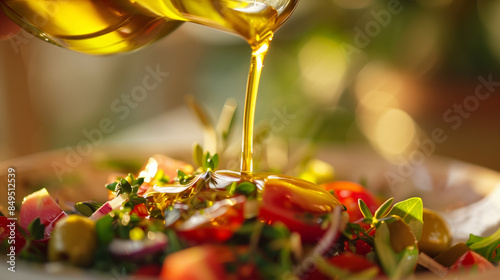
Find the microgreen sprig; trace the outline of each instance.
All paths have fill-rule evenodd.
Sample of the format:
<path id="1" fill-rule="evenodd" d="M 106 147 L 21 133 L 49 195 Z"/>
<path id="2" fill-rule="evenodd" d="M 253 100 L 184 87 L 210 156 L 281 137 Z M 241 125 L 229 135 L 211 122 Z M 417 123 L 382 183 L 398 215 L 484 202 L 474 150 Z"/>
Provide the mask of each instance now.
<path id="1" fill-rule="evenodd" d="M 207 151 L 203 151 L 203 149 L 200 145 L 196 143 L 194 146 L 193 151 L 193 159 L 194 163 L 198 166 L 198 169 L 201 173 L 209 171 L 213 171 L 218 168 L 219 162 L 219 157 L 217 153 L 216 152 L 213 156 Z"/>

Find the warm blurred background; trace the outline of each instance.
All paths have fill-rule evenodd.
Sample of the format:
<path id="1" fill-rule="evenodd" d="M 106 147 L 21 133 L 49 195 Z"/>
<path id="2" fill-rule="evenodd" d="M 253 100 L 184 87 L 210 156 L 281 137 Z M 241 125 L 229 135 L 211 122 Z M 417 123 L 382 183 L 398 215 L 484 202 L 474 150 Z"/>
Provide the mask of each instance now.
<path id="1" fill-rule="evenodd" d="M 500 1 L 438 0 L 302 0 L 292 18 L 277 33 L 267 59 L 260 90 L 257 111 L 257 124 L 267 123 L 276 139 L 306 139 L 319 144 L 371 146 L 388 159 L 399 163 L 413 159 L 417 152 L 442 155 L 481 165 L 500 171 L 500 149 L 496 147 L 500 139 Z M 240 106 L 243 101 L 250 51 L 246 43 L 238 38 L 191 24 L 185 24 L 169 36 L 147 47 L 129 54 L 103 57 L 84 55 L 56 47 L 33 38 L 24 38 L 22 42 L 0 41 L 0 161 L 32 153 L 77 145 L 99 127 L 104 118 L 113 124 L 113 130 L 102 134 L 109 143 L 162 143 L 166 145 L 193 141 L 200 138 L 201 128 L 185 104 L 185 95 L 193 95 L 215 120 L 227 99 L 235 98 Z M 158 68 L 169 75 L 140 102 L 126 102 L 135 86 L 141 85 L 149 67 Z M 235 143 L 241 132 L 236 128 Z M 241 109 L 235 124 L 240 124 Z"/>

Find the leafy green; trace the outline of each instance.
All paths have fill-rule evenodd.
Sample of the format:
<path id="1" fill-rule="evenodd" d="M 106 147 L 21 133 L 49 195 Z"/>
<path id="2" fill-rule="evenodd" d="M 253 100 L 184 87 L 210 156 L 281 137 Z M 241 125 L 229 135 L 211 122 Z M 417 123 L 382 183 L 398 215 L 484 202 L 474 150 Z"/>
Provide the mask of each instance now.
<path id="1" fill-rule="evenodd" d="M 409 246 L 403 249 L 400 253 L 396 253 L 392 248 L 389 228 L 386 222 L 381 222 L 378 228 L 374 239 L 375 241 L 375 248 L 377 255 L 382 267 L 388 276 L 392 279 L 399 279 L 412 274 L 417 264 L 418 258 L 418 248 L 415 246 Z"/>
<path id="2" fill-rule="evenodd" d="M 168 254 L 169 254 L 180 251 L 185 247 L 181 242 L 177 234 L 174 230 L 170 229 L 167 229 L 166 232 L 167 237 L 169 242 L 168 241 L 168 246 L 166 252 Z"/>
<path id="3" fill-rule="evenodd" d="M 170 182 L 170 178 L 165 174 L 163 169 L 159 169 L 161 170 L 158 170 L 154 178 L 152 179 L 151 184 L 152 185 L 164 186 Z"/>
<path id="4" fill-rule="evenodd" d="M 187 174 L 181 170 L 177 170 L 177 177 L 180 184 L 183 185 L 187 184 L 192 177 L 192 176 Z"/>
<path id="5" fill-rule="evenodd" d="M 352 249 L 354 252 L 356 247 L 355 245 L 358 240 L 361 240 L 365 242 L 369 245 L 373 247 L 374 243 L 374 239 L 365 228 L 364 228 L 358 223 L 348 223 L 346 229 L 343 234 L 349 239 L 350 239 L 350 244 L 352 244 Z"/>
<path id="6" fill-rule="evenodd" d="M 366 204 L 363 200 L 359 199 L 358 201 L 358 205 L 361 212 L 365 218 L 365 219 L 370 220 L 374 217 L 373 216 L 371 212 Z"/>
<path id="7" fill-rule="evenodd" d="M 487 259 L 491 262 L 498 263 L 500 260 L 500 229 L 491 235 L 487 237 L 482 237 L 470 234 L 469 238 L 465 244 L 472 250 L 481 255 Z"/>
<path id="8" fill-rule="evenodd" d="M 113 192 L 117 191 L 116 190 L 116 188 L 118 184 L 118 182 L 114 182 L 109 184 L 108 185 L 107 183 L 106 188 L 109 190 Z"/>
<path id="9" fill-rule="evenodd" d="M 45 225 L 41 224 L 40 218 L 38 216 L 36 219 L 31 222 L 28 226 L 28 231 L 30 236 L 32 240 L 40 240 L 44 238 L 45 237 L 44 232 L 45 234 Z"/>
<path id="10" fill-rule="evenodd" d="M 86 201 L 84 202 L 79 202 L 74 205 L 75 210 L 87 217 L 89 217 L 97 210 L 103 205 L 94 201 Z"/>
<path id="11" fill-rule="evenodd" d="M 255 197 L 257 190 L 257 188 L 255 184 L 250 182 L 242 182 L 235 187 L 234 193 L 244 195 L 247 197 L 251 197 L 249 198 Z"/>
<path id="12" fill-rule="evenodd" d="M 129 201 L 124 202 L 123 205 L 124 208 L 128 208 L 131 210 L 133 210 L 135 206 L 140 204 L 144 204 L 147 202 L 146 198 L 143 197 L 136 194 L 131 194 L 128 200 Z"/>
<path id="13" fill-rule="evenodd" d="M 107 189 L 116 193 L 116 195 L 126 194 L 129 195 L 132 193 L 137 193 L 137 192 L 140 187 L 144 182 L 144 178 L 140 177 L 141 178 L 135 178 L 133 174 L 128 174 L 127 178 L 123 178 L 119 177 L 115 182 L 105 185 Z"/>
<path id="14" fill-rule="evenodd" d="M 114 234 L 112 230 L 111 230 L 113 222 L 114 222 L 114 218 L 109 215 L 107 215 L 103 217 L 96 221 L 96 227 L 97 237 L 99 244 L 104 244 L 104 245 L 108 244 L 113 240 Z"/>
<path id="15" fill-rule="evenodd" d="M 422 235 L 423 225 L 423 203 L 420 197 L 414 197 L 403 201 L 396 203 L 392 209 L 388 214 L 389 216 L 394 215 L 401 217 L 405 223 L 409 226 L 418 241 Z"/>
<path id="16" fill-rule="evenodd" d="M 216 170 L 219 164 L 219 157 L 217 153 L 213 155 L 210 154 L 210 152 L 204 152 L 202 147 L 198 144 L 195 144 L 193 148 L 193 161 L 198 168 L 199 171 L 204 172 L 211 171 Z"/>
<path id="17" fill-rule="evenodd" d="M 193 161 L 196 166 L 202 166 L 203 158 L 203 149 L 197 142 L 193 147 Z"/>
<path id="18" fill-rule="evenodd" d="M 209 171 L 214 170 L 218 167 L 219 161 L 219 159 L 218 154 L 214 154 L 212 157 L 209 152 L 206 152 L 203 157 L 203 161 L 201 166 L 204 171 Z"/>
<path id="19" fill-rule="evenodd" d="M 375 211 L 374 216 L 376 219 L 380 219 L 386 216 L 389 212 L 389 210 L 390 210 L 394 200 L 394 198 L 390 198 L 387 200 Z"/>

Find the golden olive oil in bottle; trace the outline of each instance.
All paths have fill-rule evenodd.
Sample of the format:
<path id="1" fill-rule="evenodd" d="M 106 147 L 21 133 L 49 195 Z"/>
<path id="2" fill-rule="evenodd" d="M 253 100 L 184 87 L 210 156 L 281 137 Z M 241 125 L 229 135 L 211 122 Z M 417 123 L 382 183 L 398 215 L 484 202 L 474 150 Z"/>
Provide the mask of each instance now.
<path id="1" fill-rule="evenodd" d="M 264 60 L 275 31 L 283 24 L 293 11 L 298 0 L 249 0 L 245 1 L 233 0 L 121 0 L 0 0 L 5 12 L 18 23 L 33 34 L 51 43 L 76 51 L 92 54 L 110 54 L 130 51 L 145 45 L 168 34 L 183 22 L 192 22 L 238 35 L 245 39 L 250 45 L 252 52 L 245 102 L 241 164 L 241 172 L 243 176 L 252 174 L 252 147 L 255 109 L 258 88 Z"/>

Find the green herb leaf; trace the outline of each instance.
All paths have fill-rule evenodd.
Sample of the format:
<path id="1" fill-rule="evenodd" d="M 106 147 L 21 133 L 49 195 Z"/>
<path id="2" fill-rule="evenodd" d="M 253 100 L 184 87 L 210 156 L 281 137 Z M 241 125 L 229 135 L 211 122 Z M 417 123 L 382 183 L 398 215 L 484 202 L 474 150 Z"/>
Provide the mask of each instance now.
<path id="1" fill-rule="evenodd" d="M 129 182 L 126 179 L 120 178 L 119 177 L 118 182 L 116 189 L 116 193 L 117 195 L 126 194 L 130 194 L 132 191 L 132 187 Z"/>
<path id="2" fill-rule="evenodd" d="M 390 241 L 390 232 L 388 227 L 386 223 L 381 223 L 378 228 L 374 239 L 376 252 L 381 265 L 385 272 L 389 275 L 393 274 L 398 261 L 396 253 L 393 250 Z"/>
<path id="3" fill-rule="evenodd" d="M 413 273 L 413 272 L 418 260 L 418 248 L 415 246 L 409 246 L 402 250 L 399 254 L 394 251 L 391 244 L 391 240 L 389 228 L 386 222 L 381 222 L 377 230 L 375 237 L 375 250 L 382 267 L 387 275 L 392 279 L 400 279 Z"/>
<path id="4" fill-rule="evenodd" d="M 112 230 L 111 230 L 113 222 L 114 222 L 114 218 L 109 215 L 107 215 L 103 217 L 96 221 L 96 230 L 99 244 L 106 245 L 110 243 L 113 239 L 114 235 Z"/>
<path id="5" fill-rule="evenodd" d="M 214 154 L 211 158 L 210 160 L 211 162 L 211 166 L 212 168 L 210 169 L 214 170 L 218 167 L 219 163 L 219 158 L 218 154 Z"/>
<path id="6" fill-rule="evenodd" d="M 166 234 L 168 238 L 168 247 L 166 251 L 167 254 L 170 254 L 176 252 L 181 251 L 184 247 L 177 235 L 177 234 L 174 230 L 170 229 L 166 229 Z"/>
<path id="7" fill-rule="evenodd" d="M 373 219 L 373 216 L 371 212 L 366 204 L 363 200 L 359 199 L 358 200 L 358 205 L 361 212 L 366 219 Z"/>
<path id="8" fill-rule="evenodd" d="M 208 170 L 209 168 L 209 161 L 211 157 L 210 153 L 208 152 L 206 152 L 203 157 L 202 163 L 202 167 L 204 171 Z"/>
<path id="9" fill-rule="evenodd" d="M 413 274 L 417 264 L 419 252 L 417 246 L 410 246 L 412 247 L 407 247 L 401 252 L 398 255 L 399 262 L 392 276 L 393 279 L 400 279 L 404 278 L 409 275 Z"/>
<path id="10" fill-rule="evenodd" d="M 167 175 L 166 176 L 163 169 L 161 169 L 157 171 L 157 172 L 151 183 L 153 185 L 163 186 L 169 183 L 170 179 Z"/>
<path id="11" fill-rule="evenodd" d="M 177 169 L 177 174 L 178 180 L 181 185 L 187 184 L 190 178 L 191 177 L 186 174 L 186 173 L 179 169 L 178 171 Z"/>
<path id="12" fill-rule="evenodd" d="M 197 143 L 196 143 L 193 148 L 193 161 L 196 167 L 197 166 L 202 166 L 203 158 L 203 148 Z"/>
<path id="13" fill-rule="evenodd" d="M 44 232 L 45 234 L 45 225 L 41 224 L 40 218 L 38 216 L 36 219 L 31 222 L 28 226 L 28 231 L 30 235 L 30 237 L 34 240 L 40 240 L 44 238 L 45 237 Z"/>
<path id="14" fill-rule="evenodd" d="M 83 215 L 89 217 L 97 210 L 103 205 L 93 201 L 87 201 L 85 202 L 79 202 L 74 205 L 75 210 L 82 214 Z"/>
<path id="15" fill-rule="evenodd" d="M 405 223 L 409 226 L 418 241 L 421 236 L 423 228 L 423 203 L 420 197 L 414 197 L 403 201 L 396 203 L 388 215 L 395 215 L 401 217 Z"/>
<path id="16" fill-rule="evenodd" d="M 376 219 L 380 219 L 384 217 L 388 214 L 391 209 L 392 204 L 394 200 L 394 198 L 390 198 L 384 202 L 376 211 L 374 215 Z"/>
<path id="17" fill-rule="evenodd" d="M 244 195 L 247 197 L 253 197 L 255 194 L 257 190 L 257 188 L 255 184 L 250 182 L 242 182 L 236 186 L 235 193 L 238 194 Z"/>
<path id="18" fill-rule="evenodd" d="M 230 195 L 234 195 L 234 194 L 236 190 L 236 188 L 238 184 L 237 182 L 233 182 L 232 184 L 227 187 L 226 188 L 226 189 Z"/>
<path id="19" fill-rule="evenodd" d="M 212 171 L 216 169 L 218 167 L 219 163 L 219 158 L 218 154 L 214 154 L 213 156 L 208 152 L 203 153 L 200 146 L 195 146 L 194 159 L 195 163 L 199 165 L 202 172 Z"/>
<path id="20" fill-rule="evenodd" d="M 481 255 L 487 259 L 491 262 L 499 263 L 500 259 L 500 229 L 491 235 L 487 237 L 482 237 L 470 234 L 469 238 L 465 244 L 472 250 Z"/>
<path id="21" fill-rule="evenodd" d="M 115 190 L 116 192 L 116 189 L 118 182 L 112 182 L 114 183 L 107 184 L 106 187 L 107 189 L 114 192 Z"/>

